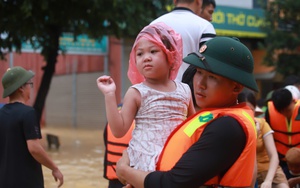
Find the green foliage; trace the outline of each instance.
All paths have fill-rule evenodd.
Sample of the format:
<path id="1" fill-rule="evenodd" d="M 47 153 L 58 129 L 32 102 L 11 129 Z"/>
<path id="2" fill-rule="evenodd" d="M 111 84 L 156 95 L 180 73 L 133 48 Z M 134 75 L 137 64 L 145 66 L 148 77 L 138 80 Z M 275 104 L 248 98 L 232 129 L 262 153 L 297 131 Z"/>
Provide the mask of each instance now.
<path id="1" fill-rule="evenodd" d="M 166 11 L 166 4 L 170 0 L 143 0 L 141 1 L 131 0 L 46 0 L 0 0 L 0 15 L 1 19 L 0 30 L 0 34 L 4 34 L 8 37 L 0 39 L 0 56 L 3 56 L 3 49 L 12 50 L 13 46 L 17 51 L 21 51 L 21 43 L 25 41 L 31 41 L 33 45 L 37 44 L 32 41 L 37 41 L 39 45 L 34 47 L 43 49 L 42 54 L 47 61 L 48 51 L 57 47 L 57 43 L 56 38 L 61 36 L 63 32 L 72 32 L 76 36 L 80 34 L 87 34 L 93 38 L 99 39 L 104 35 L 114 35 L 118 37 L 133 37 L 146 25 L 152 20 Z"/>
<path id="2" fill-rule="evenodd" d="M 281 73 L 284 77 L 288 75 L 293 74 L 300 75 L 300 10 L 300 1 L 290 0 L 274 0 L 264 7 L 265 9 L 266 22 L 263 28 L 267 35 L 265 39 L 266 55 L 265 60 L 265 64 L 276 67 L 277 72 Z"/>

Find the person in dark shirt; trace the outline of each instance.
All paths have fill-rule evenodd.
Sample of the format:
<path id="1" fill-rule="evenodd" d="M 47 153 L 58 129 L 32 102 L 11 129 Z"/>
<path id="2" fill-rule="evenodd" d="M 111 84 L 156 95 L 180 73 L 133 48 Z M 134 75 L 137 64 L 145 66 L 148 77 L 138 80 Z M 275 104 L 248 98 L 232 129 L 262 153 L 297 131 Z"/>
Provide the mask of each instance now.
<path id="1" fill-rule="evenodd" d="M 44 188 L 44 182 L 41 164 L 52 170 L 52 174 L 56 182 L 59 179 L 58 187 L 62 186 L 63 182 L 63 176 L 59 169 L 49 157 L 40 143 L 41 135 L 40 126 L 34 108 L 31 107 L 25 104 L 30 98 L 30 91 L 33 86 L 32 78 L 35 74 L 21 67 L 17 66 L 7 70 L 2 79 L 3 91 L 3 98 L 9 97 L 9 103 L 5 104 L 0 110 L 0 146 L 1 150 L 0 155 L 0 188 Z"/>
<path id="2" fill-rule="evenodd" d="M 222 187 L 248 187 L 253 186 L 252 178 L 254 174 L 256 147 L 256 134 L 253 117 L 251 110 L 245 103 L 238 104 L 237 99 L 239 93 L 246 87 L 257 92 L 258 88 L 253 73 L 253 58 L 249 49 L 236 38 L 222 37 L 215 37 L 204 44 L 199 51 L 190 54 L 182 60 L 196 67 L 196 73 L 194 74 L 193 81 L 195 100 L 200 109 L 195 115 L 189 118 L 179 126 L 171 135 L 168 139 L 162 152 L 157 166 L 157 170 L 153 172 L 145 172 L 131 168 L 129 165 L 129 160 L 126 151 L 123 152 L 122 158 L 118 161 L 116 171 L 120 181 L 127 187 L 144 188 L 148 188 L 152 187 L 159 188 L 197 188 L 203 185 L 211 187 L 221 186 Z"/>

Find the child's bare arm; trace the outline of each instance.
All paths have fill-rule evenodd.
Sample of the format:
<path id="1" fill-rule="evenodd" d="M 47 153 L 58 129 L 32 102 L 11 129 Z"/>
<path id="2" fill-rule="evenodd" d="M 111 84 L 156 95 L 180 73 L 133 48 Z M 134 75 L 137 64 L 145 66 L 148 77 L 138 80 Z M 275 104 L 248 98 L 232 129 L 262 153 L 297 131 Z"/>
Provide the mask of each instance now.
<path id="1" fill-rule="evenodd" d="M 117 131 L 117 130 L 123 127 L 123 121 L 121 116 L 119 113 L 118 106 L 115 93 L 116 89 L 116 86 L 113 79 L 109 76 L 104 75 L 104 76 L 99 77 L 97 80 L 97 85 L 99 89 L 104 95 L 106 112 L 107 119 L 113 133 L 115 137 L 121 137 L 124 136 Z"/>
<path id="2" fill-rule="evenodd" d="M 118 138 L 122 137 L 126 134 L 130 127 L 135 117 L 138 108 L 137 103 L 137 101 L 140 101 L 140 95 L 138 91 L 132 88 L 129 89 L 126 94 L 124 98 L 122 108 L 120 112 L 118 109 L 117 102 L 115 92 L 116 88 L 115 84 L 113 80 L 110 76 L 102 76 L 97 79 L 97 84 L 100 91 L 104 94 L 105 98 L 106 116 L 112 132 L 114 136 Z"/>
<path id="3" fill-rule="evenodd" d="M 140 94 L 137 90 L 133 88 L 129 88 L 127 92 L 124 97 L 123 101 L 123 105 L 120 112 L 119 111 L 120 116 L 122 119 L 122 123 L 123 127 L 119 127 L 118 131 L 117 129 L 115 133 L 121 136 L 124 136 L 127 132 L 131 126 L 133 121 L 140 106 L 141 95 Z"/>

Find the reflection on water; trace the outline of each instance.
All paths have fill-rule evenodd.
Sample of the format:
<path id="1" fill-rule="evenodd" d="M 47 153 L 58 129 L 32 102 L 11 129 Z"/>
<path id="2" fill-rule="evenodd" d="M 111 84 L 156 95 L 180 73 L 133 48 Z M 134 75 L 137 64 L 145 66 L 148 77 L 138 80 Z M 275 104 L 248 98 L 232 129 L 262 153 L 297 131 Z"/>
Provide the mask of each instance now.
<path id="1" fill-rule="evenodd" d="M 87 129 L 87 130 L 71 128 L 62 128 L 52 127 L 48 126 L 48 127 L 42 129 L 43 138 L 42 143 L 47 149 L 46 139 L 46 133 L 53 134 L 59 136 L 60 146 L 59 150 L 53 149 L 47 151 L 49 155 L 54 161 L 58 166 L 62 172 L 64 176 L 64 183 L 63 188 L 107 188 L 107 181 L 103 177 L 103 156 L 104 152 L 103 135 L 103 130 L 97 129 Z M 51 170 L 43 166 L 44 177 L 45 183 L 45 188 L 54 188 L 58 186 L 51 175 Z"/>

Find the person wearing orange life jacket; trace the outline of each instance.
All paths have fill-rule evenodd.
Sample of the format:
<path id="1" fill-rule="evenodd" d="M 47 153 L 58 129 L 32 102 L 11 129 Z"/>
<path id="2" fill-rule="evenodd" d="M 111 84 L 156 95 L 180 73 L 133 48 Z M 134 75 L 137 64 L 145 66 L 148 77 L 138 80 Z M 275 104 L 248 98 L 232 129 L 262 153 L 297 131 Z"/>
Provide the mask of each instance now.
<path id="1" fill-rule="evenodd" d="M 274 138 L 276 147 L 279 157 L 280 161 L 280 165 L 284 171 L 288 180 L 292 175 L 289 173 L 285 157 L 286 152 L 292 147 L 296 147 L 300 148 L 300 116 L 299 112 L 300 102 L 298 99 L 294 98 L 291 91 L 287 88 L 281 88 L 273 92 L 271 101 L 268 102 L 268 108 L 266 112 L 266 120 L 274 131 Z"/>
<path id="2" fill-rule="evenodd" d="M 255 120 L 257 132 L 257 147 L 256 151 L 257 169 L 257 175 L 256 179 L 258 187 L 263 188 L 288 188 L 289 186 L 285 175 L 282 169 L 279 165 L 279 161 L 278 156 L 275 145 L 273 135 L 274 132 L 264 118 L 258 117 L 255 115 Z M 257 107 L 255 93 L 245 88 L 240 94 L 238 98 L 238 102 L 246 102 L 248 106 L 252 109 L 253 113 L 256 114 L 256 105 Z"/>
<path id="3" fill-rule="evenodd" d="M 130 128 L 124 136 L 120 138 L 116 138 L 113 134 L 108 123 L 106 125 L 104 129 L 103 136 L 105 148 L 104 159 L 104 166 L 103 177 L 108 180 L 108 188 L 122 188 L 123 184 L 118 180 L 115 170 L 117 161 L 119 160 L 122 155 L 123 150 L 125 150 L 128 146 L 129 142 L 131 138 L 132 131 L 134 128 L 134 122 L 133 122 Z M 119 110 L 121 109 L 122 105 L 123 104 L 119 104 L 118 106 Z"/>
<path id="4" fill-rule="evenodd" d="M 256 131 L 251 110 L 245 103 L 237 104 L 237 97 L 244 87 L 257 91 L 258 89 L 253 74 L 253 58 L 249 49 L 236 38 L 224 37 L 217 37 L 208 41 L 200 48 L 199 52 L 192 53 L 183 59 L 184 62 L 196 66 L 197 70 L 193 79 L 194 93 L 197 105 L 202 109 L 186 120 L 173 131 L 167 141 L 160 157 L 157 170 L 153 172 L 146 172 L 129 167 L 128 154 L 124 150 L 122 158 L 118 161 L 116 170 L 119 180 L 128 187 L 143 188 L 148 188 L 152 187 L 159 188 L 197 188 L 203 185 L 211 187 L 221 186 L 232 187 L 248 187 L 252 186 L 252 179 L 254 171 L 256 148 Z"/>
<path id="5" fill-rule="evenodd" d="M 104 142 L 105 146 L 104 163 L 104 170 L 103 177 L 109 180 L 108 188 L 121 188 L 123 187 L 122 183 L 118 180 L 115 170 L 117 161 L 119 160 L 122 155 L 122 153 L 128 146 L 128 144 L 131 138 L 131 134 L 134 127 L 134 122 L 131 127 L 128 131 L 123 137 L 119 138 L 114 137 L 110 129 L 110 128 L 109 124 L 106 125 L 104 131 Z"/>
<path id="6" fill-rule="evenodd" d="M 222 116 L 231 116 L 235 118 L 241 124 L 243 129 L 247 132 L 253 132 L 253 128 L 254 124 L 253 120 L 253 116 L 250 116 L 251 112 L 245 104 L 242 104 L 235 107 L 218 109 L 212 109 L 207 111 L 203 111 L 196 116 L 192 118 L 186 123 L 181 125 L 179 129 L 174 136 L 170 137 L 167 142 L 169 142 L 162 152 L 162 153 L 158 162 L 157 169 L 163 171 L 170 170 L 176 163 L 185 151 L 194 144 L 196 140 L 200 137 L 207 125 L 216 118 Z M 254 151 L 244 150 L 238 159 L 230 169 L 224 174 L 222 178 L 216 176 L 205 183 L 205 185 L 219 185 L 237 187 L 246 187 L 251 184 L 251 179 L 248 177 L 252 177 L 253 173 L 253 163 L 247 163 L 249 159 L 253 161 L 254 159 L 253 153 L 255 153 Z M 246 144 L 246 148 L 251 148 L 253 144 L 253 139 L 255 139 L 255 135 L 249 135 L 248 140 Z M 196 123 L 196 122 L 200 122 L 199 128 L 196 130 L 192 125 Z M 243 173 L 243 178 L 234 175 L 242 171 Z M 185 142 L 185 145 L 178 145 L 179 142 Z M 247 126 L 247 124 L 252 124 L 252 126 Z"/>

